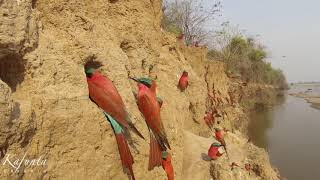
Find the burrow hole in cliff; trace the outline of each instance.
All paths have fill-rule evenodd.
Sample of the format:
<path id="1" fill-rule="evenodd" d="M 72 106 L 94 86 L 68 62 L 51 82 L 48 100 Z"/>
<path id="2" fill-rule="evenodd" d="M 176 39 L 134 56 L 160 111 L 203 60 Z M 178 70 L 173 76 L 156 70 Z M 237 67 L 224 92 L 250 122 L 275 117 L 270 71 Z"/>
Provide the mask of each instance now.
<path id="1" fill-rule="evenodd" d="M 12 54 L 8 53 L 10 54 L 0 54 L 0 79 L 10 87 L 12 92 L 15 92 L 20 84 L 23 82 L 25 75 L 26 67 L 25 69 L 26 63 L 20 55 L 16 54 Z M 14 103 L 10 116 L 10 120 L 8 126 L 11 129 L 13 122 L 12 120 L 17 119 L 19 119 L 20 115 L 20 105 L 18 102 L 14 102 Z M 10 137 L 9 137 L 1 144 L 0 145 L 0 159 L 2 159 L 5 155 L 10 145 L 9 143 L 10 139 Z"/>
<path id="2" fill-rule="evenodd" d="M 120 0 L 109 0 L 110 3 L 116 3 Z"/>
<path id="3" fill-rule="evenodd" d="M 0 58 L 0 79 L 4 82 L 11 88 L 12 92 L 14 92 L 16 91 L 18 86 L 23 82 L 25 75 L 25 70 L 26 70 L 25 66 L 25 62 L 22 58 L 22 57 L 16 54 L 9 54 Z"/>

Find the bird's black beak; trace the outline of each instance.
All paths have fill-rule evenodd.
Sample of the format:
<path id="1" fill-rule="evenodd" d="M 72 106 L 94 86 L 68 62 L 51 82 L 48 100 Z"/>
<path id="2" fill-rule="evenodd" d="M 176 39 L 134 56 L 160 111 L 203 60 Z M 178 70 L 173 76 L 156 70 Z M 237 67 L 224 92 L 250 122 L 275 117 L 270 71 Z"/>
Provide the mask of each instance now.
<path id="1" fill-rule="evenodd" d="M 133 77 L 129 77 L 130 79 L 136 81 L 136 82 L 140 82 L 137 78 Z"/>

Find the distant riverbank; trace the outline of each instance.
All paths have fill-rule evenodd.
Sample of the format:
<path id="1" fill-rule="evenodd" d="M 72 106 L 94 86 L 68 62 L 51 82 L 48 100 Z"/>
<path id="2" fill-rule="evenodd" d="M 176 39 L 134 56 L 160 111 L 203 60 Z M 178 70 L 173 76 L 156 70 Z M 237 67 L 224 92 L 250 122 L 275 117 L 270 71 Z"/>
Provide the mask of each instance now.
<path id="1" fill-rule="evenodd" d="M 290 88 L 294 90 L 288 95 L 296 96 L 294 97 L 304 98 L 307 102 L 311 104 L 312 107 L 320 110 L 320 83 L 309 83 L 307 84 L 295 84 Z"/>
<path id="2" fill-rule="evenodd" d="M 304 98 L 307 102 L 311 104 L 312 107 L 320 110 L 320 96 L 316 96 L 310 95 L 306 93 L 291 93 L 290 95 L 301 98 Z"/>

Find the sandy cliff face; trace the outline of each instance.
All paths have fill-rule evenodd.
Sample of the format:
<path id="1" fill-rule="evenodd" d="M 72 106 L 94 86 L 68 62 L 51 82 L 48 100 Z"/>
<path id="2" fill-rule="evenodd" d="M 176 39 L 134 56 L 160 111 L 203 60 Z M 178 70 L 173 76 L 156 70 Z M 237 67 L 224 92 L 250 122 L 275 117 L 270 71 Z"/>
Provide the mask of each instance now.
<path id="1" fill-rule="evenodd" d="M 224 64 L 217 62 L 209 62 L 205 57 L 206 50 L 202 48 L 189 48 L 177 43 L 175 38 L 161 30 L 162 2 L 158 0 L 143 0 L 139 1 L 123 0 L 113 1 L 99 0 L 95 1 L 59 0 L 1 0 L 0 5 L 1 18 L 0 45 L 0 121 L 0 146 L 2 162 L 8 154 L 21 159 L 25 154 L 27 159 L 46 158 L 46 165 L 31 167 L 22 164 L 18 172 L 13 172 L 11 167 L 7 164 L 0 168 L 0 179 L 127 179 L 122 169 L 113 132 L 103 114 L 89 98 L 84 66 L 92 61 L 101 64 L 100 70 L 113 81 L 121 94 L 134 123 L 144 136 L 148 137 L 147 127 L 136 105 L 132 91 L 137 91 L 136 83 L 129 81 L 129 76 L 150 76 L 158 81 L 158 94 L 165 99 L 161 113 L 171 146 L 176 179 L 188 179 L 195 172 L 189 167 L 190 163 L 185 159 L 189 152 L 206 152 L 212 140 L 203 140 L 198 136 L 209 137 L 210 133 L 203 121 L 204 112 L 213 105 L 208 95 L 219 89 L 221 98 L 230 98 L 228 93 L 235 84 L 224 73 Z M 242 163 L 247 158 L 259 163 L 259 173 L 247 177 L 276 179 L 277 175 L 272 169 L 265 152 L 251 145 L 244 145 L 246 140 L 240 132 L 244 132 L 247 126 L 245 115 L 237 102 L 234 106 L 228 105 L 227 100 L 223 100 L 224 104 L 218 110 L 229 115 L 222 119 L 220 125 L 230 130 L 227 143 L 230 143 L 236 158 Z M 134 135 L 137 145 L 137 151 L 132 150 L 135 159 L 134 172 L 137 179 L 167 179 L 161 167 L 149 172 L 147 170 L 149 149 L 148 140 L 144 141 Z M 204 177 L 223 178 L 223 169 L 230 169 L 229 162 L 224 158 L 217 162 L 199 161 L 199 166 L 203 166 Z M 191 78 L 190 86 L 183 94 L 175 87 L 183 70 L 188 71 Z M 189 145 L 202 142 L 201 148 Z M 254 151 L 243 147 L 250 146 Z M 192 155 L 200 158 L 201 154 Z"/>

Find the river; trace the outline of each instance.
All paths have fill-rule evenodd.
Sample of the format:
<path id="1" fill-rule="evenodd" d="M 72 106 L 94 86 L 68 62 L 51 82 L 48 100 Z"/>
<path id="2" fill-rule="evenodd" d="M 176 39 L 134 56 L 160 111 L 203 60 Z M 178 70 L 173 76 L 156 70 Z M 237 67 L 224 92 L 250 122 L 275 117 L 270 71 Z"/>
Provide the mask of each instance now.
<path id="1" fill-rule="evenodd" d="M 280 100 L 278 105 L 268 109 L 263 109 L 251 114 L 251 122 L 249 126 L 249 135 L 253 143 L 260 147 L 265 148 L 269 153 L 271 162 L 275 167 L 279 169 L 281 175 L 290 180 L 320 180 L 320 110 L 311 107 L 304 99 L 287 95 L 282 99 Z M 310 90 L 309 86 L 302 85 L 293 87 L 289 92 L 304 91 Z"/>

